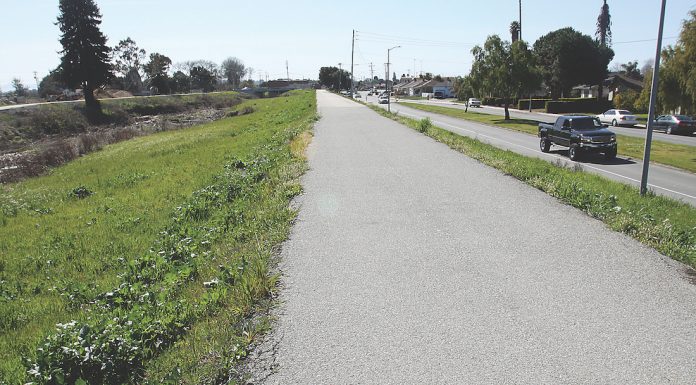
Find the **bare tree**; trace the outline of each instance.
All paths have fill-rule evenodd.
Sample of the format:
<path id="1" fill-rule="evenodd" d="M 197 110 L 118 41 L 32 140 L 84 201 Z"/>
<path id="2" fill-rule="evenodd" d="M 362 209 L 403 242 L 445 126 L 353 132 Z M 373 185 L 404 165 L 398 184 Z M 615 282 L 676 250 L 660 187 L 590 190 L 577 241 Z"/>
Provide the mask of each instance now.
<path id="1" fill-rule="evenodd" d="M 247 72 L 247 70 L 243 63 L 240 59 L 233 57 L 229 57 L 223 61 L 221 66 L 222 72 L 223 77 L 226 79 L 227 83 L 233 86 L 233 88 L 238 88 L 240 84 L 241 80 Z"/>

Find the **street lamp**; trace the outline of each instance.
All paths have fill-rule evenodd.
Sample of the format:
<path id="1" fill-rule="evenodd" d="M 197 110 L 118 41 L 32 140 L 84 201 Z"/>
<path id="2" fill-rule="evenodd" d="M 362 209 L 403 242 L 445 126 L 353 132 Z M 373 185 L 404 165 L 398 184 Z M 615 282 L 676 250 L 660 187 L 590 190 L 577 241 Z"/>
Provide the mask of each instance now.
<path id="1" fill-rule="evenodd" d="M 390 94 L 389 83 L 390 63 L 390 51 L 394 49 L 401 48 L 401 46 L 395 46 L 387 50 L 388 54 L 387 66 L 386 83 L 386 88 L 388 104 L 388 112 L 390 112 Z"/>

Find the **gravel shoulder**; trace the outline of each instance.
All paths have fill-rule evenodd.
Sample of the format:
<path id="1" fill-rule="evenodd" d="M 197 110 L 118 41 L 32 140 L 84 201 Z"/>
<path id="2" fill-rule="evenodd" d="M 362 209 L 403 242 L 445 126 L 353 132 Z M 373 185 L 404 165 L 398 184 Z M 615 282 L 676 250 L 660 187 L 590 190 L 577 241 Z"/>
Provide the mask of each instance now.
<path id="1" fill-rule="evenodd" d="M 311 168 L 302 181 L 305 188 L 298 220 L 281 254 L 282 287 L 275 328 L 250 361 L 251 382 L 269 384 L 308 384 L 613 383 L 691 383 L 696 375 L 696 286 L 687 279 L 683 266 L 542 193 L 377 114 L 363 106 L 327 92 L 317 92 L 320 119 L 309 151 Z"/>

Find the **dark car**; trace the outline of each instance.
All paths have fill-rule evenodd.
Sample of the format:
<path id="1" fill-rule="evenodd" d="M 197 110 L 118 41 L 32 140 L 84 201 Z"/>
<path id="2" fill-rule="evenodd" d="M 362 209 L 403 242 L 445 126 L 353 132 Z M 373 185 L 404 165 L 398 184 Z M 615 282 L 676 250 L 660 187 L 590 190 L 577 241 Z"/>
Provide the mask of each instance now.
<path id="1" fill-rule="evenodd" d="M 690 135 L 696 132 L 696 121 L 691 117 L 684 115 L 662 115 L 657 117 L 653 124 L 653 128 L 657 130 L 662 130 L 669 134 L 683 134 Z"/>
<path id="2" fill-rule="evenodd" d="M 588 116 L 559 116 L 554 124 L 539 123 L 538 134 L 540 138 L 540 148 L 542 152 L 549 152 L 551 145 L 555 145 L 567 147 L 570 159 L 575 161 L 579 159 L 584 152 L 603 153 L 607 159 L 612 159 L 616 157 L 617 151 L 616 135 L 611 131 L 605 128 L 597 118 Z"/>

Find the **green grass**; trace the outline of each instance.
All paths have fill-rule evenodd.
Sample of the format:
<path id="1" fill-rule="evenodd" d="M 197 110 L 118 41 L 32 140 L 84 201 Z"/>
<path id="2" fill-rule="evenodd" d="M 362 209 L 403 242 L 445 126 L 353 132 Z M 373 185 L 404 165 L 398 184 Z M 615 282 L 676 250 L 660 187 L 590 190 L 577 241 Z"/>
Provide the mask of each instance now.
<path id="1" fill-rule="evenodd" d="M 496 115 L 486 114 L 447 107 L 407 103 L 408 107 L 420 110 L 496 126 L 517 131 L 536 136 L 538 132 L 538 120 L 514 119 L 506 120 Z M 696 146 L 683 145 L 654 140 L 651 148 L 651 161 L 696 173 Z M 622 135 L 616 135 L 619 144 L 618 153 L 622 155 L 637 159 L 642 159 L 644 151 L 644 140 L 640 138 Z"/>
<path id="2" fill-rule="evenodd" d="M 124 99 L 107 99 L 101 100 L 103 115 L 98 123 L 89 123 L 84 106 L 84 102 L 66 103 L 52 103 L 4 111 L 0 111 L 0 151 L 13 151 L 22 149 L 33 141 L 52 135 L 73 135 L 91 130 L 100 125 L 112 125 L 123 126 L 132 122 L 133 118 L 146 115 L 156 115 L 170 113 L 179 113 L 204 108 L 215 108 L 220 109 L 234 106 L 240 103 L 246 95 L 235 92 L 223 92 L 219 93 L 183 95 L 174 95 L 151 97 L 140 97 Z"/>
<path id="3" fill-rule="evenodd" d="M 474 139 L 456 134 L 425 122 L 391 114 L 376 106 L 369 106 L 382 115 L 391 118 L 427 135 L 470 157 L 495 168 L 551 195 L 563 202 L 573 206 L 602 221 L 612 229 L 626 234 L 670 257 L 696 268 L 696 208 L 669 198 L 652 194 L 641 196 L 635 187 L 612 181 L 597 175 L 567 168 L 536 158 L 523 156 L 511 151 L 502 150 Z"/>
<path id="4" fill-rule="evenodd" d="M 288 209 L 288 200 L 302 190 L 297 180 L 305 168 L 305 161 L 290 150 L 311 126 L 317 113 L 314 92 L 298 92 L 286 97 L 245 102 L 256 112 L 178 131 L 166 132 L 115 144 L 53 170 L 49 175 L 0 188 L 0 383 L 48 382 L 48 376 L 72 378 L 92 376 L 92 383 L 105 382 L 116 383 L 120 378 L 100 378 L 98 358 L 121 369 L 126 381 L 149 377 L 155 384 L 180 367 L 200 367 L 217 374 L 245 350 L 245 344 L 231 350 L 234 341 L 247 341 L 242 324 L 275 283 L 267 270 L 274 247 L 286 237 L 295 212 Z M 105 336 L 122 336 L 127 343 L 144 351 L 132 364 L 117 353 L 104 351 L 88 365 L 60 347 L 77 343 L 75 339 L 84 326 Z M 227 346 L 214 360 L 206 354 L 207 345 Z M 37 364 L 38 373 L 30 379 L 26 373 L 28 361 Z M 225 342 L 201 337 L 199 332 L 227 338 Z M 192 352 L 185 343 L 203 338 Z M 76 191 L 92 191 L 92 195 L 78 198 Z M 92 340 L 94 347 L 103 341 L 98 333 Z M 123 323 L 131 320 L 135 326 L 123 330 Z M 56 329 L 56 323 L 77 322 Z M 203 282 L 220 282 L 206 288 Z M 191 383 L 202 383 L 202 379 L 192 378 Z M 39 345 L 45 350 L 37 355 Z"/>

